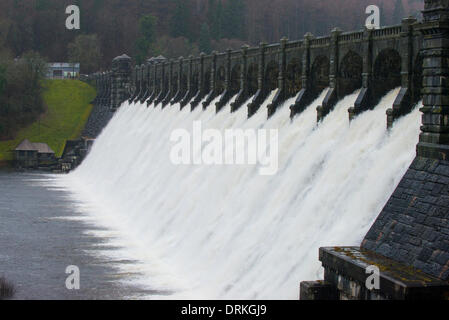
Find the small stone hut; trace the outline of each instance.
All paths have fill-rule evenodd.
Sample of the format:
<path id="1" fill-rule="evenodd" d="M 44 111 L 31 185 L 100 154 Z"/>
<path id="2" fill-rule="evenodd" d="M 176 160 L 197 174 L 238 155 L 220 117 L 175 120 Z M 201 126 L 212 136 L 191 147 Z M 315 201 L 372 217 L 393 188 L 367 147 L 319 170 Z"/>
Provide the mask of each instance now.
<path id="1" fill-rule="evenodd" d="M 21 167 L 26 168 L 35 168 L 44 163 L 54 161 L 55 159 L 55 152 L 45 143 L 31 143 L 28 139 L 24 139 L 15 150 L 15 156 L 16 164 Z"/>

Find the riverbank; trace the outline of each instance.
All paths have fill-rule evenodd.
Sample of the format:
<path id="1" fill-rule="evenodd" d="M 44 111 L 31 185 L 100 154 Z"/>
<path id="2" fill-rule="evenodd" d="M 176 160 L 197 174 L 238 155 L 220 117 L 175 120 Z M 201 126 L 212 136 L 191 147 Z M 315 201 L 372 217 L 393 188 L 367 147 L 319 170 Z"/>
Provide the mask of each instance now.
<path id="1" fill-rule="evenodd" d="M 79 139 L 92 110 L 92 105 L 89 103 L 94 99 L 96 92 L 94 88 L 86 83 L 78 80 L 46 80 L 45 85 L 46 89 L 43 97 L 48 110 L 34 123 L 20 131 L 13 140 L 4 141 L 0 141 L 0 167 L 11 166 L 14 154 L 13 151 L 24 139 L 28 139 L 32 142 L 43 142 L 48 144 L 55 152 L 55 157 L 61 157 L 67 140 L 74 140 Z"/>

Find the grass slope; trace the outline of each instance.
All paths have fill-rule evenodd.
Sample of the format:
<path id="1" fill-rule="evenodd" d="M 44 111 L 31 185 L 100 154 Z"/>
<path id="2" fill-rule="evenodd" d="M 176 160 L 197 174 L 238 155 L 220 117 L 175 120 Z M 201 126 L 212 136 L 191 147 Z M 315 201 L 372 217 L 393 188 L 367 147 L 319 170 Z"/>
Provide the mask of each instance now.
<path id="1" fill-rule="evenodd" d="M 14 140 L 4 141 L 0 141 L 0 162 L 8 161 L 13 159 L 13 151 L 22 140 L 28 139 L 32 142 L 43 142 L 48 144 L 55 152 L 57 157 L 61 156 L 65 145 L 66 140 L 75 139 L 79 138 L 92 109 L 92 105 L 88 104 L 96 95 L 94 88 L 83 82 L 76 80 L 46 80 L 44 84 L 46 88 L 43 98 L 47 106 L 46 113 L 40 116 L 40 119 L 29 126 L 20 130 Z"/>

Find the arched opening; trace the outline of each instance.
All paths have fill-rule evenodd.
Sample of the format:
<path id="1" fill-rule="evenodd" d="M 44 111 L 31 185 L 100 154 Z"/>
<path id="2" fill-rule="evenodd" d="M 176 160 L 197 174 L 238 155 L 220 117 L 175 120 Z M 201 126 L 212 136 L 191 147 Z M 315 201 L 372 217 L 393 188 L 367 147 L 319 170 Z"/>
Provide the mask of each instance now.
<path id="1" fill-rule="evenodd" d="M 197 72 L 192 75 L 191 84 L 191 90 L 196 93 L 198 89 L 198 85 L 199 75 Z"/>
<path id="2" fill-rule="evenodd" d="M 182 90 L 186 90 L 187 86 L 187 76 L 184 72 L 181 76 L 181 82 L 180 89 Z"/>
<path id="3" fill-rule="evenodd" d="M 324 56 L 318 56 L 315 60 L 312 66 L 311 75 L 311 88 L 320 92 L 329 86 L 329 76 L 330 66 L 329 59 Z"/>
<path id="4" fill-rule="evenodd" d="M 268 64 L 265 71 L 265 85 L 266 89 L 270 92 L 278 87 L 279 66 L 277 62 L 272 61 L 268 63 Z"/>
<path id="5" fill-rule="evenodd" d="M 173 93 L 177 92 L 178 88 L 178 72 L 173 72 L 172 79 L 172 91 Z"/>
<path id="6" fill-rule="evenodd" d="M 258 89 L 258 65 L 256 64 L 251 64 L 248 69 L 247 74 L 247 78 L 248 94 L 249 96 L 253 96 L 257 91 Z"/>
<path id="7" fill-rule="evenodd" d="M 222 66 L 218 68 L 216 76 L 216 90 L 217 94 L 222 94 L 224 90 L 225 86 L 226 71 L 224 67 Z"/>
<path id="8" fill-rule="evenodd" d="M 387 49 L 380 52 L 375 61 L 374 67 L 373 80 L 374 95 L 379 98 L 386 94 L 389 91 L 401 85 L 401 58 L 398 52 L 392 49 Z"/>
<path id="9" fill-rule="evenodd" d="M 285 83 L 286 93 L 287 97 L 292 97 L 294 96 L 301 90 L 302 86 L 302 69 L 301 64 L 299 60 L 295 58 L 290 61 L 287 66 L 285 79 Z"/>
<path id="10" fill-rule="evenodd" d="M 169 77 L 167 76 L 165 76 L 164 81 L 164 91 L 165 93 L 168 92 L 169 88 Z"/>
<path id="11" fill-rule="evenodd" d="M 420 100 L 421 96 L 421 92 L 423 85 L 423 58 L 421 54 L 418 54 L 416 61 L 414 65 L 413 74 L 413 81 L 412 85 L 413 95 L 413 101 L 416 102 Z"/>
<path id="12" fill-rule="evenodd" d="M 211 69 L 207 69 L 204 75 L 203 82 L 204 80 L 204 82 L 203 86 L 206 93 L 209 93 L 211 88 Z"/>
<path id="13" fill-rule="evenodd" d="M 230 89 L 230 90 L 232 94 L 235 94 L 239 92 L 240 90 L 241 71 L 241 67 L 239 63 L 232 68 L 231 74 Z"/>
<path id="14" fill-rule="evenodd" d="M 363 60 L 361 56 L 357 54 L 352 51 L 349 51 L 342 60 L 340 65 L 339 78 L 339 91 L 338 93 L 340 97 L 347 95 L 362 87 Z"/>

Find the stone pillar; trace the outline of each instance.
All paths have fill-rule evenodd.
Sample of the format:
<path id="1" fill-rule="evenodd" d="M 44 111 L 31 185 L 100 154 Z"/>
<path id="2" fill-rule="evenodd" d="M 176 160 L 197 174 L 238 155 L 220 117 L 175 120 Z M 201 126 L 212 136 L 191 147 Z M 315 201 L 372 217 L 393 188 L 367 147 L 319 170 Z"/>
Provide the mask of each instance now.
<path id="1" fill-rule="evenodd" d="M 288 42 L 288 38 L 284 37 L 280 40 L 280 58 L 279 65 L 278 86 L 278 90 L 274 98 L 272 103 L 268 105 L 268 119 L 275 113 L 278 106 L 282 104 L 285 100 L 287 96 L 286 95 L 285 81 L 286 69 L 286 63 L 287 59 L 286 54 L 286 47 Z"/>
<path id="2" fill-rule="evenodd" d="M 199 104 L 206 94 L 205 89 L 205 80 L 204 63 L 205 53 L 201 52 L 200 57 L 200 66 L 198 82 L 198 91 L 196 95 L 191 103 L 191 110 L 193 111 Z"/>
<path id="3" fill-rule="evenodd" d="M 131 81 L 131 58 L 125 54 L 115 58 L 112 63 L 112 76 L 111 83 L 112 81 L 111 90 L 111 110 L 114 111 L 118 109 L 123 101 L 125 101 L 128 97 L 128 91 Z"/>
<path id="4" fill-rule="evenodd" d="M 267 44 L 262 42 L 259 47 L 259 52 L 258 56 L 259 56 L 258 79 L 258 89 L 252 101 L 248 106 L 248 118 L 254 115 L 258 110 L 268 95 L 268 91 L 266 87 L 265 79 L 264 75 L 265 71 L 265 52 Z"/>
<path id="5" fill-rule="evenodd" d="M 401 116 L 411 111 L 413 105 L 416 101 L 413 97 L 417 98 L 419 96 L 413 94 L 413 58 L 414 56 L 413 39 L 414 24 L 418 21 L 414 18 L 409 17 L 402 20 L 401 43 L 402 53 L 401 78 L 401 89 L 391 108 L 387 110 L 387 128 L 391 128 L 395 120 Z"/>
<path id="6" fill-rule="evenodd" d="M 364 111 L 368 110 L 372 108 L 374 99 L 371 86 L 372 82 L 373 59 L 372 46 L 372 29 L 365 28 L 363 39 L 363 65 L 362 84 L 362 88 L 360 93 L 355 103 L 355 105 L 348 110 L 350 121 L 354 118 L 359 114 Z"/>
<path id="7" fill-rule="evenodd" d="M 106 74 L 106 81 L 107 85 L 106 90 L 106 96 L 105 105 L 109 107 L 112 105 L 111 92 L 112 94 L 112 71 L 107 71 Z"/>
<path id="8" fill-rule="evenodd" d="M 154 67 L 152 63 L 153 62 L 147 61 L 147 76 L 148 90 L 147 95 L 143 103 L 147 103 L 148 100 L 151 96 L 154 90 L 153 76 L 152 76 L 154 71 Z"/>
<path id="9" fill-rule="evenodd" d="M 98 103 L 99 105 L 103 105 L 104 93 L 105 89 L 104 76 L 103 72 L 100 72 L 98 76 L 99 77 L 99 81 L 100 91 L 99 89 L 100 94 L 99 96 Z"/>
<path id="10" fill-rule="evenodd" d="M 91 104 L 97 104 L 98 99 L 99 95 L 99 84 L 98 77 L 97 73 L 95 73 L 89 77 L 93 78 L 92 79 L 94 87 L 95 85 L 96 90 L 96 94 L 95 98 L 91 101 Z"/>
<path id="11" fill-rule="evenodd" d="M 291 119 L 297 114 L 302 113 L 307 106 L 312 102 L 313 98 L 313 93 L 312 95 L 313 88 L 310 88 L 310 71 L 311 67 L 310 54 L 310 42 L 314 37 L 312 33 L 308 33 L 304 36 L 303 47 L 304 51 L 303 55 L 302 64 L 303 64 L 302 71 L 302 88 L 299 93 L 294 105 L 290 106 L 291 114 Z"/>
<path id="12" fill-rule="evenodd" d="M 131 81 L 129 98 L 128 99 L 129 103 L 130 103 L 135 99 L 137 92 L 137 67 L 136 65 L 133 69 L 132 67 L 131 77 Z"/>
<path id="13" fill-rule="evenodd" d="M 143 94 L 141 97 L 140 101 L 142 104 L 145 103 L 148 98 L 150 91 L 150 84 L 149 80 L 150 66 L 147 61 L 147 63 L 144 64 L 144 68 L 143 77 L 144 85 L 145 89 Z"/>
<path id="14" fill-rule="evenodd" d="M 231 112 L 235 112 L 236 111 L 241 107 L 248 97 L 247 78 L 247 52 L 249 48 L 249 46 L 245 45 L 242 48 L 241 53 L 242 57 L 241 68 L 240 90 L 235 100 L 231 105 Z"/>
<path id="15" fill-rule="evenodd" d="M 169 63 L 168 76 L 168 89 L 166 94 L 162 101 L 162 108 L 164 108 L 170 101 L 173 95 L 174 86 L 173 81 L 173 64 L 174 64 L 173 60 L 170 59 L 168 65 Z"/>
<path id="16" fill-rule="evenodd" d="M 222 95 L 220 100 L 216 104 L 216 112 L 218 113 L 230 100 L 235 93 L 231 92 L 231 72 L 232 72 L 231 68 L 232 64 L 231 59 L 232 51 L 231 49 L 227 49 L 226 54 L 226 63 L 225 84 L 225 89 Z"/>
<path id="17" fill-rule="evenodd" d="M 148 88 L 147 85 L 147 68 L 145 64 L 142 64 L 141 67 L 141 89 L 142 87 L 141 92 L 138 98 L 138 102 L 142 103 L 144 101 L 142 101 L 147 93 Z"/>
<path id="18" fill-rule="evenodd" d="M 422 54 L 423 56 L 423 108 L 420 110 L 423 112 L 421 132 L 419 143 L 417 149 L 418 156 L 440 160 L 449 160 L 449 52 L 449 1 L 445 0 L 426 0 L 424 12 L 423 10 L 424 21 L 420 30 L 423 34 L 424 38 Z"/>
<path id="19" fill-rule="evenodd" d="M 338 41 L 341 30 L 338 28 L 334 28 L 331 33 L 330 52 L 330 60 L 329 89 L 322 103 L 322 105 L 317 107 L 317 120 L 318 122 L 325 118 L 332 110 L 340 98 L 338 92 L 338 76 L 339 68 L 338 64 L 339 60 L 339 50 Z"/>
<path id="20" fill-rule="evenodd" d="M 147 100 L 147 106 L 150 106 L 154 101 L 158 95 L 159 91 L 159 83 L 157 75 L 158 73 L 158 62 L 153 60 L 151 63 L 152 63 L 153 70 L 152 77 L 153 87 L 152 92 L 150 96 Z"/>
<path id="21" fill-rule="evenodd" d="M 154 102 L 155 107 L 160 103 L 162 102 L 165 97 L 166 93 L 168 89 L 166 85 L 166 82 L 167 62 L 163 61 L 165 62 L 160 63 L 161 71 L 161 76 L 159 80 L 160 84 L 160 91 Z"/>
<path id="22" fill-rule="evenodd" d="M 100 103 L 98 103 L 102 106 L 105 105 L 106 87 L 105 72 L 101 72 L 100 74 L 101 90 Z"/>
<path id="23" fill-rule="evenodd" d="M 133 100 L 134 103 L 137 103 L 139 99 L 143 89 L 142 84 L 142 77 L 141 66 L 136 66 L 136 71 L 137 77 L 136 75 L 137 83 L 137 87 L 136 94 Z"/>
<path id="24" fill-rule="evenodd" d="M 188 73 L 187 82 L 187 91 L 180 103 L 181 107 L 181 109 L 187 105 L 190 101 L 192 98 L 194 94 L 193 89 L 193 83 L 192 85 L 193 78 L 192 80 L 193 74 L 193 57 L 191 54 L 189 57 Z"/>
<path id="25" fill-rule="evenodd" d="M 178 89 L 172 100 L 170 102 L 171 105 L 178 103 L 184 96 L 185 94 L 185 89 L 182 82 L 184 70 L 183 68 L 183 64 L 184 58 L 181 56 L 179 59 L 178 74 L 177 83 L 177 87 Z"/>
<path id="26" fill-rule="evenodd" d="M 219 94 L 217 88 L 217 58 L 218 52 L 213 50 L 212 54 L 212 58 L 211 73 L 210 78 L 211 76 L 210 83 L 210 91 L 207 96 L 206 100 L 203 103 L 203 109 L 206 109 L 210 104 L 218 95 Z"/>

